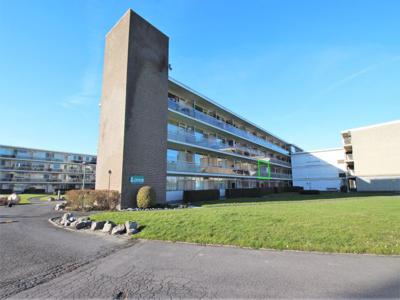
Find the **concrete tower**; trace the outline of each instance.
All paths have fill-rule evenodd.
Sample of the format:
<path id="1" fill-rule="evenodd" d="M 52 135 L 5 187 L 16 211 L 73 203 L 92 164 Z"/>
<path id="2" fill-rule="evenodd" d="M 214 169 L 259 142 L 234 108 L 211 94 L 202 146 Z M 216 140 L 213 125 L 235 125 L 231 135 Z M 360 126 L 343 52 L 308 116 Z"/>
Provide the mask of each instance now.
<path id="1" fill-rule="evenodd" d="M 169 38 L 133 11 L 129 9 L 107 35 L 106 39 L 100 119 L 100 129 L 98 149 L 96 177 L 96 189 L 109 189 L 121 192 L 121 208 L 132 207 L 136 205 L 136 195 L 139 188 L 144 185 L 150 185 L 156 190 L 157 202 L 161 203 L 165 202 L 166 192 L 166 166 L 168 105 L 167 101 L 168 93 L 168 50 Z"/>

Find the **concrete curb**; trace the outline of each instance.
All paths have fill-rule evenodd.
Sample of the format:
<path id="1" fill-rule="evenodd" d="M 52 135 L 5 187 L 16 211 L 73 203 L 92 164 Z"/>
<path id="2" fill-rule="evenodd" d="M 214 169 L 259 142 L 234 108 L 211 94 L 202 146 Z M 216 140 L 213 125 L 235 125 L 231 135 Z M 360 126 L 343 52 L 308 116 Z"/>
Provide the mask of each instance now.
<path id="1" fill-rule="evenodd" d="M 283 249 L 261 248 L 256 248 L 237 246 L 233 245 L 215 244 L 200 243 L 180 241 L 172 241 L 166 240 L 150 239 L 138 238 L 135 240 L 142 241 L 154 241 L 175 244 L 179 244 L 188 245 L 209 247 L 224 248 L 230 248 L 247 250 L 262 251 L 270 252 L 285 253 L 290 252 L 288 253 L 311 254 L 328 255 L 351 256 L 371 256 L 375 257 L 400 258 L 400 254 L 392 254 L 394 255 L 386 254 L 388 255 L 382 254 L 360 253 L 349 253 L 333 252 L 311 251 L 298 250 L 288 249 Z"/>
<path id="2" fill-rule="evenodd" d="M 395 254 L 391 255 L 364 253 L 348 253 L 332 252 L 312 251 L 308 251 L 288 249 L 255 248 L 237 246 L 233 245 L 215 244 L 200 243 L 180 241 L 175 241 L 152 239 L 136 238 L 132 238 L 132 236 L 122 235 L 108 235 L 98 231 L 93 231 L 85 229 L 78 230 L 60 225 L 52 220 L 58 218 L 50 218 L 49 222 L 53 224 L 54 226 L 75 232 L 79 232 L 92 234 L 105 237 L 103 236 L 115 237 L 126 240 L 139 241 L 154 241 L 175 244 L 191 245 L 196 246 L 211 247 L 230 248 L 247 250 L 262 251 L 284 253 L 290 253 L 311 254 L 328 255 L 351 256 L 365 256 L 384 257 L 388 257 L 392 258 L 395 257 L 400 257 L 400 255 Z"/>

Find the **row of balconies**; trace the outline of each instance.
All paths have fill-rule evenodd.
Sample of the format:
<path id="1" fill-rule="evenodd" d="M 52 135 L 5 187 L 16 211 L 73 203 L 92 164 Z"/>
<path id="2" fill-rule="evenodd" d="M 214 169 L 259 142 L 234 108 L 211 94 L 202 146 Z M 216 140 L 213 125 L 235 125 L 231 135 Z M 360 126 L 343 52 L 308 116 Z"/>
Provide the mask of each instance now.
<path id="1" fill-rule="evenodd" d="M 21 159 L 25 160 L 44 161 L 50 161 L 60 163 L 81 163 L 85 162 L 89 164 L 95 164 L 97 163 L 97 159 L 95 158 L 90 161 L 76 160 L 68 160 L 51 157 L 45 157 L 47 158 L 42 157 L 38 157 L 22 155 L 23 156 L 12 154 L 4 154 L 0 153 L 0 157 L 6 158 Z"/>
<path id="2" fill-rule="evenodd" d="M 269 174 L 257 174 L 256 168 L 240 168 L 223 166 L 204 164 L 200 164 L 192 162 L 180 161 L 167 161 L 167 170 L 169 171 L 182 172 L 199 173 L 222 174 L 226 175 L 251 176 L 268 176 Z M 290 174 L 271 172 L 270 174 L 273 178 L 292 179 Z"/>
<path id="3" fill-rule="evenodd" d="M 82 183 L 82 179 L 67 179 L 63 180 L 52 178 L 46 179 L 40 178 L 42 179 L 28 178 L 10 178 L 4 177 L 6 178 L 0 178 L 0 182 L 26 182 L 45 183 Z M 89 180 L 91 179 L 86 178 L 84 183 L 95 183 L 95 179 Z"/>
<path id="4" fill-rule="evenodd" d="M 18 171 L 39 172 L 51 172 L 55 173 L 74 174 L 83 174 L 83 170 L 79 169 L 62 169 L 42 168 L 38 167 L 22 166 L 17 166 L 13 165 L 15 166 L 0 166 L 0 172 L 1 170 L 14 171 L 12 170 Z M 85 173 L 88 174 L 94 174 L 95 172 L 94 170 L 90 170 L 86 169 Z"/>
<path id="5" fill-rule="evenodd" d="M 168 101 L 168 107 L 171 109 L 179 112 L 194 118 L 200 120 L 217 127 L 223 129 L 236 135 L 246 139 L 270 149 L 282 154 L 288 155 L 290 152 L 284 149 L 279 146 L 253 134 L 222 121 L 215 118 L 206 114 L 196 110 L 193 108 L 183 104 L 177 102 L 169 98 Z"/>
<path id="6" fill-rule="evenodd" d="M 255 150 L 240 146 L 241 145 L 230 145 L 219 140 L 218 139 L 209 137 L 210 138 L 199 138 L 183 129 L 177 129 L 176 131 L 168 130 L 168 138 L 174 140 L 178 141 L 192 144 L 204 147 L 218 150 L 230 153 L 234 153 L 238 154 L 236 150 L 239 150 L 244 153 L 244 156 L 248 156 L 252 158 L 257 159 L 264 160 L 290 167 L 290 163 L 285 161 L 280 160 L 273 158 L 264 157 L 260 156 L 261 153 Z M 251 153 L 254 156 L 250 156 Z"/>

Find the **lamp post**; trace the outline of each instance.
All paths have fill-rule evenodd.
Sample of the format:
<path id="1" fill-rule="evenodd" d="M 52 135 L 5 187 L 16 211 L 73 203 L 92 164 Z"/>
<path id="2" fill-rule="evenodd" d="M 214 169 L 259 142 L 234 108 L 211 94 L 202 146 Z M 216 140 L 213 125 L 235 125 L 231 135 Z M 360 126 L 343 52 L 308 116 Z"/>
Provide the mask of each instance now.
<path id="1" fill-rule="evenodd" d="M 110 180 L 112 172 L 111 170 L 108 170 L 108 176 L 109 174 L 108 183 L 108 187 L 107 200 L 109 200 L 110 186 Z"/>
<path id="2" fill-rule="evenodd" d="M 86 170 L 86 162 L 82 162 L 83 173 L 82 186 L 82 190 L 86 189 L 85 188 L 85 184 Z"/>

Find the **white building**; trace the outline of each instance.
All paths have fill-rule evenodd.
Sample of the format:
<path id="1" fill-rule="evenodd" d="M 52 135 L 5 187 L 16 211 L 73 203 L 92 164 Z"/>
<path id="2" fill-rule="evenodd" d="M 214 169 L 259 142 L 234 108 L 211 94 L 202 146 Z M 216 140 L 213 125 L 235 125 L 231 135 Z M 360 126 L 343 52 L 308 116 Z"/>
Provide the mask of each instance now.
<path id="1" fill-rule="evenodd" d="M 345 153 L 343 148 L 339 148 L 337 149 L 329 149 L 294 153 L 291 158 L 292 164 L 292 170 L 293 186 L 300 186 L 307 190 L 311 189 L 323 191 L 339 191 L 342 185 L 346 185 L 346 174 Z"/>

